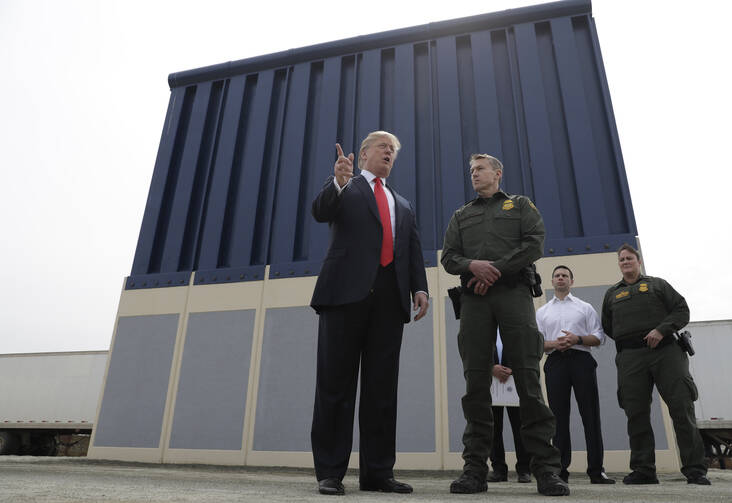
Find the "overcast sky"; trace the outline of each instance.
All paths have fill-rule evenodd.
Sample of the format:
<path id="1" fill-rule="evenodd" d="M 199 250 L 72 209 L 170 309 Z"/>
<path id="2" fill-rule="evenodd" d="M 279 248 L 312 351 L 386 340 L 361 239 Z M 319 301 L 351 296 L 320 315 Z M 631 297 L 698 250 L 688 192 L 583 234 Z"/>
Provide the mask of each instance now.
<path id="1" fill-rule="evenodd" d="M 0 353 L 109 349 L 123 278 L 129 275 L 169 97 L 167 77 L 170 73 L 348 37 L 540 3 L 536 1 L 394 1 L 374 4 L 336 1 L 259 2 L 189 1 L 72 1 L 0 0 L 0 166 L 4 188 L 0 201 L 3 226 L 0 250 Z M 732 240 L 728 222 L 732 163 L 727 149 L 732 141 L 729 63 L 731 51 L 728 2 L 595 0 L 593 7 L 647 272 L 668 279 L 689 301 L 693 320 L 732 319 L 732 275 L 728 258 Z"/>

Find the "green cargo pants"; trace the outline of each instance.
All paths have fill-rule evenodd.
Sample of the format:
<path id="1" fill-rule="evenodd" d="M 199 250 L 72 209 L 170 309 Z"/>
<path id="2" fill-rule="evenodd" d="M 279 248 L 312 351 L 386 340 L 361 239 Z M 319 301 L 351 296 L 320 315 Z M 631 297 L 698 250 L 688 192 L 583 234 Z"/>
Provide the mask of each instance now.
<path id="1" fill-rule="evenodd" d="M 461 302 L 460 331 L 458 335 L 458 346 L 463 365 L 467 393 L 462 399 L 463 412 L 467 423 L 463 436 L 465 469 L 483 478 L 488 472 L 487 462 L 492 446 L 493 419 L 491 410 L 492 400 L 490 392 L 496 335 L 496 327 L 500 330 L 505 358 L 512 362 L 512 369 L 520 402 L 520 413 L 522 421 L 521 438 L 531 457 L 530 469 L 535 476 L 545 472 L 560 473 L 560 452 L 550 444 L 555 432 L 555 418 L 544 401 L 540 385 L 539 361 L 543 353 L 543 338 L 537 328 L 533 303 L 528 287 L 521 285 L 511 287 L 498 284 L 489 288 L 486 296 L 462 295 Z"/>
<path id="2" fill-rule="evenodd" d="M 627 428 L 631 450 L 630 469 L 648 475 L 656 475 L 654 434 L 651 426 L 650 415 L 653 385 L 655 384 L 660 395 L 667 405 L 674 427 L 682 465 L 681 471 L 687 477 L 697 474 L 706 474 L 703 442 L 697 428 L 693 403 L 698 397 L 697 389 L 689 371 L 688 356 L 675 342 L 658 349 L 642 348 L 624 350 L 616 355 L 618 383 L 618 400 L 620 407 L 624 409 L 627 417 Z"/>

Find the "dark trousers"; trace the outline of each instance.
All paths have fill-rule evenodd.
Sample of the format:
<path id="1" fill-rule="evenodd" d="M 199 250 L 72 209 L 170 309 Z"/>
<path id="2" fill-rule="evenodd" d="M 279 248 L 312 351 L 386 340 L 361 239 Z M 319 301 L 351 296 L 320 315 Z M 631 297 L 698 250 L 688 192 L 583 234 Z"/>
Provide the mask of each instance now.
<path id="1" fill-rule="evenodd" d="M 491 463 L 493 471 L 497 473 L 506 474 L 509 469 L 505 461 L 505 449 L 503 439 L 503 430 L 504 408 L 508 416 L 514 441 L 515 450 L 517 461 L 515 467 L 517 473 L 530 473 L 529 465 L 530 461 L 530 457 L 523 445 L 520 434 L 521 424 L 520 411 L 519 407 L 514 407 L 492 406 L 493 418 L 493 444 L 490 456 Z"/>
<path id="2" fill-rule="evenodd" d="M 552 443 L 560 450 L 562 472 L 566 473 L 571 461 L 572 451 L 570 433 L 571 394 L 573 389 L 583 425 L 587 449 L 587 473 L 591 476 L 598 475 L 604 471 L 603 464 L 604 451 L 601 430 L 601 423 L 596 371 L 597 363 L 589 352 L 570 349 L 564 352 L 554 351 L 548 356 L 544 366 L 547 394 L 549 405 L 556 418 L 556 433 Z"/>
<path id="3" fill-rule="evenodd" d="M 311 440 L 317 479 L 334 478 L 342 479 L 346 472 L 353 442 L 353 426 L 356 394 L 360 364 L 361 369 L 359 415 L 360 439 L 360 477 L 362 481 L 392 477 L 395 453 L 397 391 L 399 360 L 403 327 L 403 317 L 394 270 L 392 265 L 380 268 L 373 288 L 366 298 L 355 303 L 321 309 L 319 323 L 316 389 L 311 436 Z"/>
<path id="4" fill-rule="evenodd" d="M 530 465 L 531 472 L 537 477 L 546 472 L 559 473 L 560 467 L 559 452 L 551 443 L 555 427 L 553 414 L 544 401 L 540 383 L 539 362 L 543 353 L 543 337 L 536 327 L 534 305 L 529 289 L 524 286 L 512 287 L 498 284 L 489 288 L 485 296 L 462 294 L 461 301 L 460 331 L 458 335 L 458 348 L 462 361 L 467 390 L 461 401 L 466 424 L 463 436 L 464 471 L 469 471 L 480 477 L 485 477 L 488 471 L 487 464 L 493 445 L 493 427 L 492 398 L 490 392 L 497 326 L 500 330 L 506 362 L 510 361 L 520 401 L 521 437 L 524 446 L 531 456 Z"/>
<path id="5" fill-rule="evenodd" d="M 698 398 L 698 391 L 689 370 L 688 355 L 675 343 L 657 349 L 643 348 L 623 350 L 616 355 L 616 363 L 618 371 L 618 395 L 619 405 L 624 409 L 627 419 L 627 428 L 631 450 L 630 469 L 649 475 L 655 474 L 655 441 L 650 418 L 651 410 L 652 391 L 654 383 L 661 397 L 667 405 L 673 424 L 680 455 L 682 473 L 688 477 L 707 473 L 703 443 L 696 425 L 695 411 L 693 402 Z"/>

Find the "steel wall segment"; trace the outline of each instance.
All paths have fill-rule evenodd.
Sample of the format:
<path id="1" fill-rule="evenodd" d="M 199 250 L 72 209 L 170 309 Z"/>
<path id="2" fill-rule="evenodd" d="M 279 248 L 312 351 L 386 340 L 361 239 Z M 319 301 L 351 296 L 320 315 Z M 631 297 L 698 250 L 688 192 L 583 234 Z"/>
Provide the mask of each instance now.
<path id="1" fill-rule="evenodd" d="M 573 176 L 565 179 L 567 184 L 574 178 L 579 209 L 578 214 L 581 220 L 578 235 L 604 235 L 609 234 L 607 214 L 604 204 L 597 204 L 604 199 L 589 111 L 587 107 L 587 101 L 572 23 L 569 18 L 551 20 L 551 34 L 555 49 L 558 76 L 561 88 L 561 100 L 568 138 L 568 145 L 571 151 L 571 165 Z"/>
<path id="2" fill-rule="evenodd" d="M 333 166 L 336 159 L 336 152 L 334 139 L 338 139 L 338 118 L 341 65 L 341 58 L 329 58 L 324 61 L 322 85 L 318 102 L 318 107 L 314 109 L 316 114 L 317 133 L 313 148 L 314 162 L 311 167 L 313 174 L 309 180 L 308 194 L 317 194 L 325 181 L 333 172 Z M 310 231 L 310 238 L 308 244 L 308 257 L 321 257 L 325 255 L 328 244 L 328 226 L 322 225 L 313 225 Z M 305 213 L 311 223 L 311 201 L 306 201 L 306 205 L 299 210 Z"/>
<path id="3" fill-rule="evenodd" d="M 175 153 L 175 146 L 185 107 L 186 88 L 179 88 L 171 91 L 171 95 L 162 134 L 147 200 L 132 269 L 132 274 L 138 275 L 151 273 L 150 267 L 159 220 L 162 216 L 166 185 L 170 174 L 171 162 Z"/>
<path id="4" fill-rule="evenodd" d="M 160 272 L 178 271 L 180 264 L 185 243 L 184 238 L 194 191 L 201 188 L 195 185 L 196 176 L 203 140 L 209 106 L 210 95 L 212 88 L 211 82 L 198 85 L 191 113 L 191 121 L 187 133 L 182 153 L 179 174 L 172 199 L 172 204 L 169 223 L 164 238 L 164 243 L 160 265 Z"/>
<path id="5" fill-rule="evenodd" d="M 212 177 L 215 170 L 215 161 L 217 153 L 228 90 L 230 79 L 214 82 L 211 91 L 203 134 L 203 138 L 195 171 L 194 188 L 192 193 L 190 206 L 186 221 L 186 226 L 183 241 L 183 249 L 179 263 L 178 270 L 199 269 L 198 261 L 200 253 L 202 230 L 205 220 L 208 201 L 210 194 Z"/>
<path id="6" fill-rule="evenodd" d="M 561 217 L 560 197 L 548 113 L 535 32 L 535 24 L 520 24 L 514 28 L 523 106 L 526 120 L 526 134 L 528 141 L 531 179 L 534 190 L 524 190 L 526 194 L 534 194 L 535 201 L 544 218 L 547 235 L 564 236 L 564 227 Z"/>
<path id="7" fill-rule="evenodd" d="M 345 155 L 352 153 L 357 154 L 360 140 L 356 138 L 356 101 L 358 80 L 357 73 L 356 57 L 352 55 L 342 58 L 341 66 L 339 94 L 338 117 L 337 122 L 338 126 L 336 139 L 341 145 Z M 354 166 L 358 165 L 354 162 Z"/>
<path id="8" fill-rule="evenodd" d="M 394 94 L 395 88 L 395 52 L 393 48 L 385 48 L 380 51 L 380 68 L 379 73 L 380 79 L 379 100 L 378 104 L 379 112 L 379 130 L 394 131 L 395 109 L 395 98 Z"/>
<path id="9" fill-rule="evenodd" d="M 573 237 L 582 235 L 582 222 L 579 209 L 573 161 L 571 152 L 570 141 L 567 130 L 568 126 L 563 107 L 564 98 L 557 66 L 557 56 L 549 22 L 536 24 L 536 39 L 543 86 L 545 96 L 546 112 L 551 140 L 554 165 L 555 170 L 554 176 L 557 180 L 558 202 L 561 212 L 559 218 L 563 224 L 563 237 Z"/>
<path id="10" fill-rule="evenodd" d="M 598 160 L 604 187 L 614 187 L 617 192 L 605 191 L 605 204 L 608 209 L 608 216 L 611 233 L 628 233 L 635 237 L 629 243 L 634 243 L 637 232 L 625 168 L 606 76 L 594 20 L 587 15 L 573 19 L 577 39 L 582 41 L 577 45 L 582 64 L 592 70 L 582 74 L 586 89 L 592 89 L 593 99 L 587 101 L 593 119 L 593 130 L 598 150 Z M 616 209 L 618 196 L 622 201 L 622 205 Z"/>
<path id="11" fill-rule="evenodd" d="M 419 174 L 417 181 L 417 194 L 423 198 L 423 204 L 419 204 L 417 208 L 417 221 L 420 227 L 422 247 L 426 250 L 438 249 L 442 247 L 442 234 L 438 229 L 439 196 L 436 187 L 438 183 L 436 168 L 436 146 L 433 128 L 435 113 L 433 106 L 433 94 L 434 82 L 432 77 L 429 44 L 425 43 L 414 44 L 413 55 L 415 113 L 414 117 L 415 141 L 415 164 Z"/>
<path id="12" fill-rule="evenodd" d="M 370 132 L 381 129 L 381 119 L 380 115 L 381 107 L 381 50 L 375 50 L 365 51 L 359 55 L 357 70 L 356 135 L 354 139 L 354 152 L 356 156 L 355 166 L 358 164 L 358 150 L 361 140 L 367 136 Z"/>
<path id="13" fill-rule="evenodd" d="M 527 194 L 525 180 L 529 175 L 524 175 L 525 167 L 528 163 L 528 148 L 526 144 L 526 138 L 520 98 L 521 94 L 514 52 L 511 45 L 507 30 L 497 30 L 491 33 L 491 43 L 494 66 L 494 74 L 498 106 L 498 116 L 500 131 L 501 151 L 503 155 L 501 159 L 504 166 L 503 182 L 506 190 L 510 193 Z"/>
<path id="14" fill-rule="evenodd" d="M 319 112 L 321 107 L 320 102 L 322 97 L 324 65 L 320 60 L 310 64 L 310 72 L 306 100 L 307 107 L 305 112 L 306 124 L 304 132 L 302 163 L 302 172 L 298 189 L 297 211 L 295 217 L 295 226 L 294 245 L 292 261 L 301 262 L 307 260 L 310 255 L 310 242 L 312 238 L 312 230 L 318 227 L 310 213 L 312 194 L 317 193 L 317 188 L 314 184 L 316 176 L 318 177 L 317 184 L 322 184 L 323 179 L 316 168 L 319 156 L 317 139 L 320 134 L 318 121 L 320 117 Z M 334 149 L 330 147 L 328 151 L 332 156 Z"/>
<path id="15" fill-rule="evenodd" d="M 218 149 L 216 157 L 205 219 L 203 224 L 201 244 L 198 266 L 200 270 L 217 269 L 220 250 L 222 244 L 229 187 L 232 182 L 232 171 L 237 148 L 237 141 L 245 91 L 246 76 L 239 76 L 231 79 L 228 87 L 228 91 L 220 133 Z"/>
<path id="16" fill-rule="evenodd" d="M 460 125 L 460 138 L 459 149 L 462 154 L 460 163 L 456 167 L 455 176 L 461 180 L 463 187 L 463 202 L 475 198 L 474 192 L 466 166 L 470 155 L 478 150 L 478 118 L 476 108 L 476 90 L 474 84 L 473 54 L 470 35 L 455 36 L 455 55 L 457 75 L 457 94 L 459 106 L 458 110 Z"/>
<path id="17" fill-rule="evenodd" d="M 456 46 L 454 37 L 446 37 L 436 41 L 434 49 L 436 60 L 436 68 L 432 68 L 436 75 L 437 89 L 437 110 L 436 131 L 438 148 L 436 176 L 440 183 L 441 198 L 435 201 L 438 205 L 438 213 L 440 217 L 437 223 L 438 229 L 445 229 L 455 209 L 463 205 L 466 200 L 464 181 L 464 156 L 462 150 L 462 135 L 459 97 L 457 92 L 458 86 L 458 76 L 456 60 Z"/>
<path id="18" fill-rule="evenodd" d="M 415 212 L 419 206 L 419 194 L 417 188 L 417 180 L 419 169 L 415 160 L 416 142 L 415 138 L 414 65 L 414 53 L 412 44 L 406 44 L 395 48 L 393 60 L 393 74 L 390 80 L 389 90 L 393 95 L 392 106 L 393 119 L 390 124 L 385 124 L 385 128 L 395 134 L 400 139 L 401 147 L 395 162 L 395 166 L 390 175 L 390 182 L 400 194 L 413 204 Z"/>
<path id="19" fill-rule="evenodd" d="M 244 267 L 252 264 L 253 242 L 257 237 L 253 232 L 257 215 L 257 207 L 261 196 L 260 189 L 270 111 L 273 97 L 275 71 L 268 71 L 260 74 L 251 88 L 252 95 L 247 106 L 242 108 L 237 142 L 241 144 L 242 151 L 239 156 L 239 163 L 235 164 L 231 190 L 227 202 L 227 224 L 224 231 L 228 234 L 228 245 L 219 256 L 218 267 Z"/>
<path id="20" fill-rule="evenodd" d="M 477 128 L 478 152 L 491 154 L 500 159 L 504 159 L 501 143 L 501 126 L 499 118 L 499 108 L 496 84 L 496 71 L 493 59 L 493 51 L 490 32 L 484 31 L 474 34 L 471 38 L 476 113 L 477 119 L 476 124 Z"/>
<path id="21" fill-rule="evenodd" d="M 256 215 L 254 222 L 254 235 L 249 239 L 252 239 L 252 253 L 250 264 L 266 265 L 269 254 L 269 250 L 272 233 L 273 207 L 274 209 L 278 167 L 280 163 L 280 157 L 287 105 L 287 90 L 289 83 L 290 72 L 285 70 L 275 71 L 274 86 L 267 124 L 267 128 L 259 131 L 264 137 L 264 157 L 262 167 L 262 175 L 259 182 Z M 251 233 L 251 228 L 237 230 L 237 232 Z M 242 262 L 247 257 L 241 257 Z"/>
<path id="22" fill-rule="evenodd" d="M 305 161 L 305 137 L 308 133 L 309 127 L 307 113 L 307 105 L 310 76 L 310 64 L 304 63 L 293 67 L 290 71 L 287 94 L 287 105 L 281 144 L 281 152 L 277 168 L 276 186 L 272 209 L 272 220 L 271 243 L 267 263 L 275 267 L 276 264 L 291 263 L 294 259 L 295 237 L 297 233 L 296 226 L 300 195 L 299 187 L 303 180 L 307 181 L 307 173 L 308 167 Z M 280 277 L 280 271 L 272 271 L 270 277 Z"/>

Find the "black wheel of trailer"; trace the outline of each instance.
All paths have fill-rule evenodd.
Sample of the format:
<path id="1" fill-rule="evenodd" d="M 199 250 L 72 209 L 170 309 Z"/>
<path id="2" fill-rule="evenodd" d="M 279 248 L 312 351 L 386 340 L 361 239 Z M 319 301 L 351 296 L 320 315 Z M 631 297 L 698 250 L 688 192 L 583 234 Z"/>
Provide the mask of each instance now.
<path id="1" fill-rule="evenodd" d="M 8 431 L 0 431 L 0 455 L 10 455 L 17 454 L 20 446 L 20 441 L 18 437 L 15 433 Z"/>

